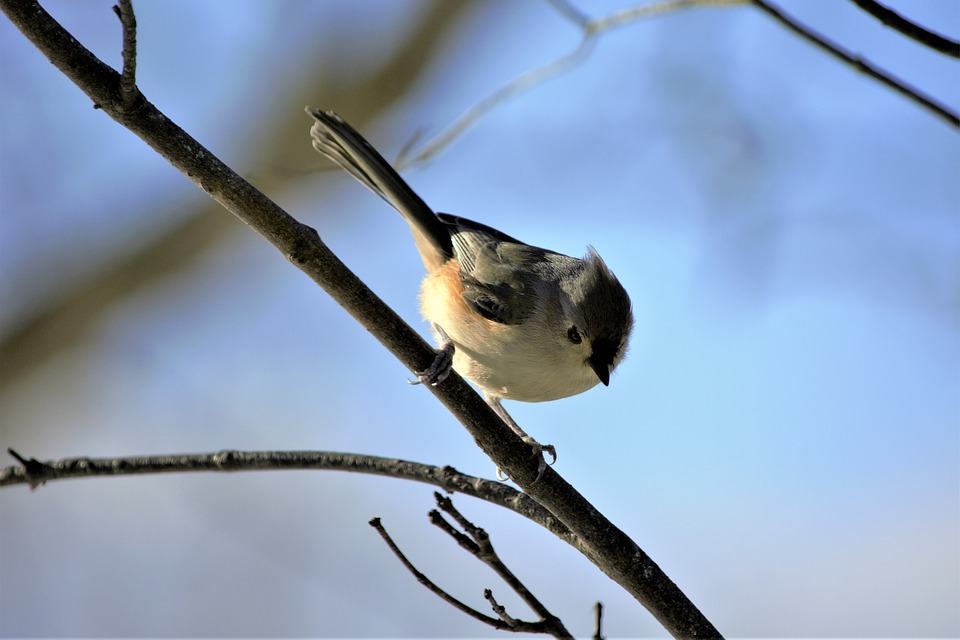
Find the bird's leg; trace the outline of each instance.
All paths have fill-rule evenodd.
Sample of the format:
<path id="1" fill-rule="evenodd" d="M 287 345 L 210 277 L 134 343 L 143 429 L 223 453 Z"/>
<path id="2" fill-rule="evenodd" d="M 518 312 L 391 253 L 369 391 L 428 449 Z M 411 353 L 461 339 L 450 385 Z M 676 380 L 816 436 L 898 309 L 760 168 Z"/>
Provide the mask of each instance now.
<path id="1" fill-rule="evenodd" d="M 503 407 L 499 398 L 484 393 L 484 397 L 486 401 L 500 418 L 526 443 L 532 448 L 532 453 L 531 457 L 539 457 L 537 476 L 533 482 L 537 482 L 542 476 L 548 464 L 542 454 L 544 452 L 548 453 L 552 458 L 550 465 L 556 462 L 557 457 L 554 445 L 542 445 L 523 431 L 521 427 L 517 424 Z M 497 471 L 498 478 L 502 480 L 508 479 L 498 466 Z"/>
<path id="2" fill-rule="evenodd" d="M 441 341 L 441 346 L 435 350 L 436 356 L 434 360 L 428 368 L 421 372 L 416 372 L 417 380 L 407 380 L 412 385 L 423 384 L 434 386 L 438 385 L 446 379 L 452 369 L 452 365 L 455 349 L 455 345 L 440 325 L 433 324 L 433 329 Z"/>

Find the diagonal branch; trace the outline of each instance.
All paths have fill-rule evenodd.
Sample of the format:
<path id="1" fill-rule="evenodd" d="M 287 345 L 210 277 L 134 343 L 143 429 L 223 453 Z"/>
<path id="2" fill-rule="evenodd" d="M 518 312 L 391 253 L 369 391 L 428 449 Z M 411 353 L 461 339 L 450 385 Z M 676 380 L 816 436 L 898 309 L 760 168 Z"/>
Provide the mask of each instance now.
<path id="1" fill-rule="evenodd" d="M 61 72 L 81 88 L 104 112 L 143 140 L 225 208 L 272 244 L 277 250 L 327 292 L 411 371 L 423 370 L 433 361 L 434 353 L 427 343 L 343 264 L 322 241 L 315 230 L 295 220 L 174 123 L 139 93 L 132 105 L 125 104 L 120 89 L 120 75 L 97 58 L 60 25 L 34 0 L 0 0 L 0 10 Z M 541 504 L 577 536 L 577 549 L 645 606 L 669 633 L 677 637 L 719 637 L 720 633 L 644 551 L 551 468 L 537 482 L 537 463 L 529 458 L 529 449 L 455 371 L 442 385 L 427 388 L 459 419 L 481 449 L 532 498 Z"/>
<path id="2" fill-rule="evenodd" d="M 683 9 L 704 6 L 727 6 L 745 4 L 751 0 L 664 0 L 615 12 L 609 15 L 592 19 L 575 7 L 567 0 L 547 0 L 559 14 L 572 23 L 582 32 L 578 44 L 568 52 L 540 66 L 528 70 L 474 104 L 441 131 L 419 147 L 415 153 L 410 153 L 410 149 L 415 146 L 416 140 L 410 140 L 394 163 L 395 167 L 400 169 L 429 161 L 462 135 L 492 110 L 505 102 L 574 68 L 584 62 L 592 51 L 599 35 L 604 31 L 643 19 Z"/>
<path id="3" fill-rule="evenodd" d="M 429 161 L 500 104 L 579 65 L 591 52 L 595 40 L 589 32 L 581 40 L 575 48 L 566 54 L 541 66 L 529 70 L 498 89 L 469 108 L 441 132 L 420 147 L 414 155 L 407 155 L 405 150 L 394 164 L 399 169 Z"/>
<path id="4" fill-rule="evenodd" d="M 873 0 L 852 0 L 856 5 L 879 20 L 886 26 L 894 29 L 904 35 L 927 47 L 955 58 L 960 58 L 960 42 L 950 39 L 923 27 L 905 18 L 896 12 Z"/>
<path id="5" fill-rule="evenodd" d="M 772 17 L 790 30 L 857 70 L 877 80 L 924 107 L 955 127 L 960 128 L 960 116 L 931 98 L 926 96 L 916 89 L 897 79 L 858 56 L 850 52 L 787 15 L 777 8 L 764 0 L 751 0 L 752 4 Z"/>

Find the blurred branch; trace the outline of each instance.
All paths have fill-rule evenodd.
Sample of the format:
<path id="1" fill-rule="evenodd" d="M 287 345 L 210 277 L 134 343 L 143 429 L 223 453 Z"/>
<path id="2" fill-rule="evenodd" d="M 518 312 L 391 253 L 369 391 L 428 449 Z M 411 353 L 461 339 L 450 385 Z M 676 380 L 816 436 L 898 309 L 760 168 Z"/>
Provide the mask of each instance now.
<path id="1" fill-rule="evenodd" d="M 459 532 L 435 509 L 429 515 L 431 522 L 453 538 L 463 548 L 492 569 L 540 617 L 540 621 L 530 622 L 519 620 L 507 614 L 506 609 L 497 602 L 490 589 L 484 589 L 484 595 L 499 618 L 490 617 L 456 599 L 432 581 L 409 561 L 389 535 L 378 517 L 371 520 L 370 525 L 376 529 L 391 550 L 418 581 L 455 608 L 496 629 L 518 632 L 552 635 L 557 638 L 572 640 L 573 637 L 558 618 L 547 610 L 545 606 L 535 597 L 497 555 L 485 531 L 474 525 L 456 510 L 450 498 L 434 493 L 435 498 L 440 509 L 451 515 L 466 533 Z"/>
<path id="2" fill-rule="evenodd" d="M 597 36 L 607 30 L 646 18 L 674 11 L 700 6 L 728 6 L 745 4 L 750 0 L 667 0 L 634 7 L 592 20 L 566 0 L 547 0 L 564 18 L 576 25 L 581 32 L 581 40 L 571 51 L 543 65 L 525 72 L 473 105 L 439 133 L 420 146 L 411 154 L 410 149 L 416 147 L 414 139 L 406 145 L 394 164 L 399 169 L 427 162 L 447 147 L 488 113 L 505 102 L 581 64 L 591 52 Z"/>
<path id="3" fill-rule="evenodd" d="M 903 17 L 896 12 L 872 0 L 852 0 L 856 5 L 879 20 L 886 26 L 894 29 L 904 35 L 927 47 L 955 58 L 960 58 L 960 43 L 936 33 Z"/>
<path id="4" fill-rule="evenodd" d="M 751 0 L 752 4 L 795 33 L 857 70 L 877 80 L 932 112 L 955 127 L 960 128 L 960 116 L 927 96 L 860 57 L 853 54 L 785 14 L 777 8 L 763 0 Z"/>
<path id="5" fill-rule="evenodd" d="M 101 266 L 64 269 L 54 257 L 44 257 L 45 272 L 51 263 L 62 272 L 58 279 L 68 285 L 44 296 L 39 303 L 11 322 L 0 337 L 0 395 L 11 389 L 11 381 L 25 376 L 90 336 L 99 322 L 123 301 L 164 279 L 177 278 L 197 268 L 197 262 L 215 248 L 230 241 L 241 228 L 229 217 L 220 215 L 221 207 L 209 199 L 164 205 L 156 214 L 168 220 L 154 231 L 142 230 L 107 257 Z M 351 114 L 351 121 L 360 126 L 394 107 L 414 87 L 433 59 L 443 50 L 444 34 L 470 11 L 471 3 L 432 3 L 380 66 L 363 75 L 356 74 L 353 65 L 335 66 L 330 62 L 342 59 L 337 40 L 317 40 L 311 53 L 301 56 L 285 75 L 291 94 L 274 102 L 305 104 L 323 101 Z M 303 114 L 296 108 L 289 113 L 279 112 L 236 135 L 250 138 L 252 168 L 250 174 L 260 188 L 278 195 L 321 163 L 303 133 Z M 170 209 L 185 209 L 183 215 L 170 216 Z M 158 206 L 146 201 L 145 208 Z"/>
<path id="6" fill-rule="evenodd" d="M 120 89 L 120 75 L 87 50 L 33 0 L 0 0 L 0 8 L 20 31 L 57 67 L 112 118 L 135 134 L 230 212 L 259 234 L 330 295 L 412 372 L 427 368 L 435 354 L 425 341 L 341 262 L 322 241 L 315 230 L 295 220 L 165 116 L 140 91 L 132 105 L 125 104 Z M 720 633 L 638 545 L 606 518 L 550 467 L 537 481 L 537 463 L 529 457 L 529 449 L 455 371 L 441 386 L 427 387 L 463 424 L 480 448 L 531 497 L 546 508 L 576 536 L 578 550 L 640 602 L 675 637 L 719 637 Z"/>
<path id="7" fill-rule="evenodd" d="M 592 32 L 598 32 L 622 26 L 642 19 L 686 9 L 701 7 L 727 7 L 747 4 L 750 0 L 667 0 L 660 2 L 655 2 L 627 8 L 602 17 L 588 20 L 584 28 Z"/>
<path id="8" fill-rule="evenodd" d="M 574 49 L 550 62 L 525 72 L 473 105 L 439 133 L 418 147 L 413 139 L 408 143 L 394 164 L 399 169 L 427 162 L 447 147 L 488 113 L 505 102 L 581 64 L 592 50 L 598 36 L 611 29 L 659 15 L 697 7 L 724 7 L 753 4 L 770 15 L 796 33 L 858 70 L 888 86 L 954 125 L 960 128 L 960 118 L 948 108 L 938 103 L 907 84 L 859 57 L 853 55 L 780 11 L 763 0 L 668 0 L 638 5 L 596 18 L 590 18 L 567 0 L 547 0 L 557 12 L 581 31 L 581 40 Z M 959 45 L 902 19 L 888 26 L 901 27 L 912 25 L 911 37 L 921 37 L 933 43 L 938 37 L 947 54 L 953 55 Z M 853 0 L 857 5 L 879 7 L 877 3 L 866 0 Z"/>
<path id="9" fill-rule="evenodd" d="M 586 34 L 574 50 L 563 56 L 546 64 L 526 72 L 472 106 L 442 131 L 425 143 L 410 157 L 404 151 L 393 164 L 399 169 L 427 162 L 447 147 L 489 112 L 506 101 L 558 75 L 571 69 L 583 61 L 591 50 L 594 40 L 591 34 Z"/>

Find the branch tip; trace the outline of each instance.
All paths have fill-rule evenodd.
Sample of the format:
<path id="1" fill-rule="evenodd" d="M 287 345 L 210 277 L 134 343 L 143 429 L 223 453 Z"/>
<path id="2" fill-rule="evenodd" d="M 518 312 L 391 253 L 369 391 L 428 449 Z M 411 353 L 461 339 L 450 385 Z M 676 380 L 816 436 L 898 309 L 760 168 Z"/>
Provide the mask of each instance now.
<path id="1" fill-rule="evenodd" d="M 122 28 L 122 67 L 120 83 L 121 105 L 123 110 L 131 109 L 140 95 L 136 82 L 137 46 L 137 24 L 131 0 L 119 0 L 118 4 L 111 7 L 120 20 Z"/>
<path id="2" fill-rule="evenodd" d="M 595 620 L 595 630 L 591 640 L 604 640 L 602 633 L 602 620 L 603 606 L 602 602 L 598 601 L 594 604 Z"/>

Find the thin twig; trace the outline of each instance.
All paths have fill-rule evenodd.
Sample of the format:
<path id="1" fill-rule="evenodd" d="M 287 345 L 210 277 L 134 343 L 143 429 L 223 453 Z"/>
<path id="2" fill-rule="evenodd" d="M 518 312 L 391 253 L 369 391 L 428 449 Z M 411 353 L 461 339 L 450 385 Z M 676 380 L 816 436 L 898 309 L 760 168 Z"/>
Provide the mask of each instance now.
<path id="1" fill-rule="evenodd" d="M 605 30 L 659 14 L 696 6 L 725 6 L 743 4 L 750 0 L 668 0 L 620 11 L 605 17 L 591 19 L 567 0 L 547 0 L 563 17 L 575 25 L 583 33 L 580 42 L 568 53 L 548 63 L 527 71 L 476 103 L 438 134 L 430 139 L 414 153 L 410 153 L 413 141 L 406 143 L 393 165 L 400 169 L 427 162 L 457 139 L 484 116 L 499 105 L 565 72 L 582 63 L 593 49 L 596 35 Z"/>
<path id="2" fill-rule="evenodd" d="M 547 2 L 553 6 L 555 10 L 568 20 L 581 28 L 581 29 L 586 30 L 590 21 L 589 16 L 584 13 L 567 0 L 547 0 Z"/>
<path id="3" fill-rule="evenodd" d="M 410 562 L 395 543 L 382 525 L 380 518 L 374 518 L 368 522 L 381 536 L 391 550 L 403 564 L 414 576 L 418 582 L 445 601 L 464 613 L 497 629 L 506 630 L 512 628 L 502 620 L 488 616 L 469 606 L 452 596 L 433 582 Z"/>
<path id="4" fill-rule="evenodd" d="M 495 598 L 491 589 L 488 588 L 483 591 L 484 598 L 490 603 L 492 609 L 504 623 L 506 623 L 511 630 L 516 631 L 520 631 L 524 622 L 510 616 L 505 607 L 499 604 Z"/>
<path id="5" fill-rule="evenodd" d="M 879 20 L 886 26 L 891 28 L 927 47 L 955 58 L 960 58 L 960 42 L 951 39 L 934 32 L 905 18 L 896 12 L 873 0 L 852 0 L 856 5 Z"/>
<path id="6" fill-rule="evenodd" d="M 555 60 L 526 72 L 473 105 L 440 133 L 429 140 L 412 156 L 402 154 L 394 163 L 397 168 L 401 169 L 428 161 L 458 138 L 491 110 L 502 103 L 570 69 L 580 63 L 591 51 L 594 39 L 587 34 L 571 52 Z"/>
<path id="7" fill-rule="evenodd" d="M 113 6 L 113 10 L 120 20 L 122 27 L 122 70 L 120 82 L 120 90 L 122 98 L 122 104 L 125 109 L 131 108 L 135 102 L 139 94 L 136 82 L 137 48 L 137 24 L 131 0 L 119 0 L 119 4 Z"/>
<path id="8" fill-rule="evenodd" d="M 960 129 L 960 116 L 925 95 L 859 57 L 844 49 L 784 13 L 764 0 L 751 0 L 752 4 L 765 12 L 790 30 L 859 71 L 879 81 L 929 110 L 956 127 Z"/>
<path id="9" fill-rule="evenodd" d="M 391 550 L 414 576 L 418 582 L 459 610 L 495 628 L 521 632 L 547 634 L 562 640 L 572 640 L 573 636 L 568 632 L 560 620 L 539 603 L 499 559 L 495 553 L 485 532 L 471 523 L 456 510 L 448 499 L 435 493 L 438 504 L 459 523 L 463 523 L 468 535 L 458 532 L 434 509 L 429 514 L 431 522 L 453 537 L 460 546 L 492 568 L 527 602 L 536 602 L 535 612 L 542 618 L 534 623 L 512 618 L 495 600 L 490 589 L 484 589 L 484 596 L 491 604 L 499 619 L 487 616 L 449 594 L 416 568 L 402 552 L 386 531 L 378 517 L 369 522 L 380 534 Z"/>
<path id="10" fill-rule="evenodd" d="M 472 553 L 489 566 L 504 580 L 538 616 L 545 620 L 553 617 L 549 611 L 526 587 L 501 560 L 495 551 L 488 535 L 482 528 L 477 527 L 460 513 L 454 506 L 450 498 L 435 492 L 434 496 L 439 508 L 452 517 L 472 539 L 472 546 L 461 545 Z M 431 511 L 430 518 L 432 523 L 439 526 L 452 535 L 459 532 L 452 532 L 452 528 L 443 526 L 438 523 L 447 524 L 437 511 Z"/>
<path id="11" fill-rule="evenodd" d="M 622 26 L 640 20 L 675 11 L 697 7 L 726 7 L 747 4 L 751 0 L 665 0 L 665 1 L 633 6 L 602 17 L 588 20 L 585 26 L 588 31 L 595 33 Z"/>
<path id="12" fill-rule="evenodd" d="M 456 540 L 458 544 L 488 566 L 542 619 L 536 623 L 525 623 L 506 615 L 505 610 L 497 604 L 489 590 L 485 591 L 485 596 L 492 604 L 495 612 L 515 630 L 526 625 L 534 625 L 559 638 L 572 637 L 559 619 L 548 610 L 498 556 L 487 533 L 481 528 L 472 523 L 455 508 L 451 499 L 435 492 L 434 496 L 439 508 L 449 515 L 462 527 L 466 534 L 456 531 L 435 509 L 429 513 L 430 521 Z"/>
<path id="13" fill-rule="evenodd" d="M 603 605 L 601 601 L 596 602 L 594 607 L 595 615 L 595 630 L 592 639 L 595 640 L 605 640 L 602 634 L 602 621 Z"/>

